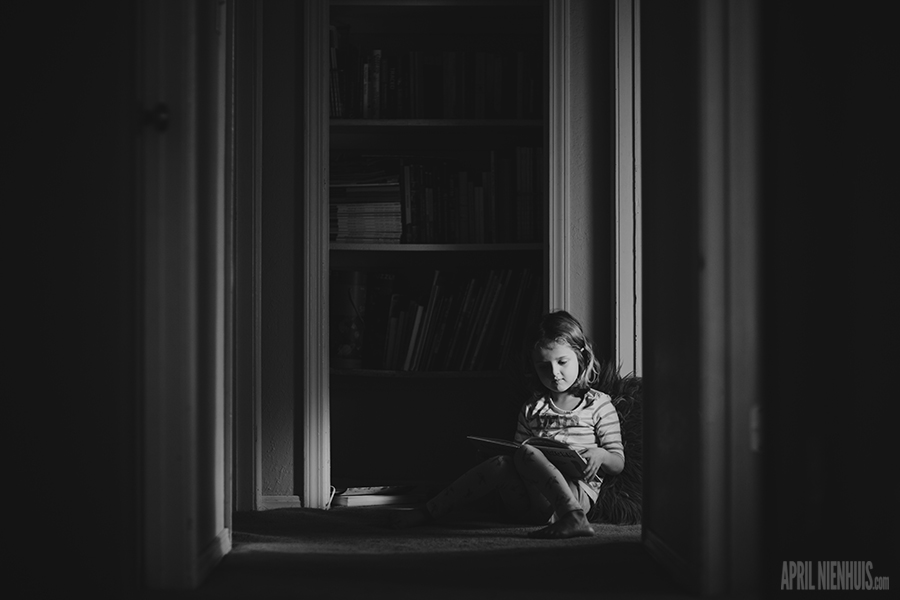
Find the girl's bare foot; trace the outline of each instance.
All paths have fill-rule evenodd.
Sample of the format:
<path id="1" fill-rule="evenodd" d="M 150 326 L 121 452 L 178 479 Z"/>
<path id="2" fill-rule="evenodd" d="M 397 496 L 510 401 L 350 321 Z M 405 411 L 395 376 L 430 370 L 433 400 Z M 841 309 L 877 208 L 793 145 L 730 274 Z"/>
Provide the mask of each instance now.
<path id="1" fill-rule="evenodd" d="M 392 527 L 397 528 L 407 528 L 422 525 L 431 521 L 432 517 L 424 506 L 406 510 L 396 510 L 391 516 L 390 522 Z"/>
<path id="2" fill-rule="evenodd" d="M 583 511 L 577 510 L 563 515 L 558 521 L 536 531 L 529 533 L 529 537 L 533 538 L 548 539 L 560 539 L 576 537 L 584 537 L 593 536 L 595 533 Z"/>

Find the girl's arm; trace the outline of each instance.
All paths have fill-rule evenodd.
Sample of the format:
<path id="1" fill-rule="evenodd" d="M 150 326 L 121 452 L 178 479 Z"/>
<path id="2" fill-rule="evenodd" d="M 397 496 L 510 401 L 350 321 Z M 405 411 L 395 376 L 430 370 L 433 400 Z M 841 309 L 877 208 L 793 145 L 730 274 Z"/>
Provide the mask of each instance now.
<path id="1" fill-rule="evenodd" d="M 601 468 L 604 474 L 614 475 L 620 473 L 624 467 L 624 449 L 618 413 L 608 395 L 602 394 L 595 414 L 596 422 L 595 429 L 596 441 L 598 448 L 588 450 L 583 456 L 588 462 L 589 474 L 592 478 Z"/>
<path id="2" fill-rule="evenodd" d="M 601 469 L 605 474 L 612 475 L 620 473 L 624 467 L 624 459 L 621 455 L 610 452 L 602 448 L 587 448 L 582 451 L 582 455 L 587 462 L 587 469 L 585 473 L 585 478 L 590 481 Z"/>

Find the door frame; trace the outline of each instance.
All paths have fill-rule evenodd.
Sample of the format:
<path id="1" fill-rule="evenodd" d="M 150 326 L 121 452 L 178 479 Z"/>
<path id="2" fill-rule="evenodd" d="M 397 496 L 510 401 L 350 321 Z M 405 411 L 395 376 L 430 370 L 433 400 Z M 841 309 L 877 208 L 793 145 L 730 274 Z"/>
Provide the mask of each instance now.
<path id="1" fill-rule="evenodd" d="M 327 206 L 328 157 L 328 0 L 312 0 L 304 3 L 304 59 L 303 89 L 320 91 L 315 94 L 305 94 L 301 118 L 303 135 L 303 180 L 305 236 L 301 260 L 304 294 L 302 322 L 310 327 L 301 337 L 304 378 L 300 388 L 303 417 L 303 489 L 300 497 L 303 507 L 326 508 L 330 495 L 330 397 L 327 354 L 316 350 L 328 347 L 328 313 L 327 290 L 328 260 L 328 214 L 322 207 Z M 639 81 L 636 63 L 638 0 L 617 0 L 615 5 L 616 61 L 616 146 L 614 203 L 616 216 L 615 243 L 617 268 L 613 289 L 617 290 L 615 306 L 616 357 L 630 373 L 640 371 L 640 263 L 639 110 Z M 548 241 L 545 259 L 549 274 L 547 306 L 567 308 L 570 304 L 570 257 L 569 214 L 571 181 L 569 91 L 571 86 L 569 22 L 572 0 L 549 0 L 547 29 L 549 74 L 548 105 Z"/>
<path id="2" fill-rule="evenodd" d="M 301 263 L 306 288 L 300 322 L 309 328 L 301 334 L 302 382 L 300 388 L 303 417 L 303 488 L 300 494 L 303 507 L 326 508 L 330 497 L 330 445 L 328 356 L 317 349 L 328 347 L 328 219 L 327 206 L 328 172 L 328 0 L 312 0 L 304 3 L 303 41 L 305 50 L 303 89 L 319 91 L 305 94 L 302 112 L 303 152 L 304 235 Z M 640 81 L 637 66 L 639 0 L 617 0 L 615 5 L 616 65 L 616 122 L 614 195 L 615 235 L 614 325 L 616 358 L 628 372 L 640 373 L 640 134 L 639 123 Z M 569 271 L 570 265 L 569 207 L 571 200 L 571 127 L 569 111 L 569 92 L 571 85 L 569 20 L 572 8 L 572 0 L 549 0 L 547 29 L 549 74 L 547 131 L 548 143 L 548 240 L 545 259 L 548 272 L 547 306 L 566 307 L 570 305 Z"/>

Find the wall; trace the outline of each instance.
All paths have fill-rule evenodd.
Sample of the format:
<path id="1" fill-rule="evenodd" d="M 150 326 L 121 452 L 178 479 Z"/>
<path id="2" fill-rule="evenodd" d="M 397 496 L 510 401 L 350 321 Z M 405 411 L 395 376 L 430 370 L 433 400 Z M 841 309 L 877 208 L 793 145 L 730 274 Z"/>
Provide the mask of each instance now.
<path id="1" fill-rule="evenodd" d="M 21 325 L 24 336 L 7 367 L 13 389 L 5 397 L 18 399 L 8 422 L 17 449 L 10 489 L 17 497 L 9 514 L 14 518 L 29 517 L 16 554 L 23 562 L 14 566 L 33 597 L 58 597 L 77 589 L 90 589 L 93 598 L 124 597 L 138 582 L 139 468 L 138 323 L 138 251 L 135 152 L 140 123 L 135 101 L 136 71 L 135 2 L 110 1 L 36 8 L 33 15 L 29 3 L 10 3 L 8 18 L 17 25 L 7 40 L 18 50 L 9 77 L 12 100 L 19 103 L 9 142 L 16 154 L 9 166 L 9 207 L 25 211 L 10 222 L 19 252 L 12 269 L 22 266 L 24 277 L 15 286 L 20 309 L 11 313 L 14 336 Z M 43 592 L 64 582 L 67 591 Z"/>
<path id="2" fill-rule="evenodd" d="M 889 149 L 893 139 L 886 134 L 887 87 L 896 59 L 887 50 L 886 14 L 851 10 L 845 3 L 760 2 L 760 60 L 759 181 L 760 308 L 762 435 L 762 514 L 753 523 L 761 533 L 760 569 L 754 581 L 766 597 L 780 591 L 784 561 L 851 560 L 872 561 L 872 575 L 893 575 L 897 495 L 890 466 L 894 422 L 885 416 L 894 396 L 889 374 L 898 357 L 890 316 L 897 301 L 890 279 L 897 270 L 896 237 L 888 213 L 893 183 Z M 691 580 L 704 559 L 703 532 L 715 529 L 715 516 L 703 513 L 698 505 L 709 492 L 697 478 L 695 465 L 710 463 L 698 444 L 719 426 L 727 427 L 733 416 L 699 426 L 703 376 L 699 333 L 710 325 L 696 309 L 703 304 L 697 293 L 705 265 L 698 228 L 699 175 L 717 164 L 700 162 L 698 68 L 705 58 L 699 48 L 698 9 L 703 3 L 642 0 L 645 400 L 645 461 L 644 536 L 665 540 L 669 561 Z M 735 526 L 726 545 L 733 550 L 743 543 Z"/>
<path id="3" fill-rule="evenodd" d="M 887 575 L 896 570 L 896 526 L 898 499 L 894 464 L 896 420 L 888 412 L 896 397 L 892 375 L 898 360 L 895 325 L 897 256 L 895 217 L 888 217 L 896 198 L 894 135 L 888 135 L 892 73 L 896 71 L 896 52 L 888 48 L 890 18 L 879 4 L 863 11 L 838 2 L 808 4 L 771 2 L 763 5 L 762 104 L 763 229 L 763 289 L 764 349 L 763 356 L 765 492 L 763 581 L 768 591 L 778 591 L 783 560 L 872 560 L 874 575 Z"/>
<path id="4" fill-rule="evenodd" d="M 296 49 L 299 44 L 294 2 L 265 2 L 262 12 L 263 25 L 262 112 L 262 205 L 261 386 L 261 495 L 266 496 L 296 495 L 295 450 L 300 444 L 295 442 L 297 410 L 297 370 L 300 363 L 296 354 L 296 303 L 299 299 L 296 287 L 301 280 L 296 270 L 296 253 L 302 242 L 298 235 L 296 202 L 298 197 L 296 128 L 297 94 Z"/>
<path id="5" fill-rule="evenodd" d="M 644 414 L 644 479 L 654 483 L 644 489 L 644 531 L 665 542 L 688 580 L 695 580 L 699 557 L 698 512 L 694 507 L 700 498 L 699 464 L 700 460 L 700 306 L 699 153 L 698 8 L 695 2 L 642 1 L 641 12 L 643 167 L 643 206 L 644 396 L 648 404 Z"/>
<path id="6" fill-rule="evenodd" d="M 612 357 L 611 297 L 612 261 L 611 212 L 612 185 L 610 176 L 611 158 L 611 40 L 610 6 L 606 3 L 577 0 L 571 3 L 570 41 L 571 63 L 570 76 L 571 152 L 570 255 L 572 268 L 570 274 L 571 313 L 581 320 L 601 359 L 606 360 Z"/>

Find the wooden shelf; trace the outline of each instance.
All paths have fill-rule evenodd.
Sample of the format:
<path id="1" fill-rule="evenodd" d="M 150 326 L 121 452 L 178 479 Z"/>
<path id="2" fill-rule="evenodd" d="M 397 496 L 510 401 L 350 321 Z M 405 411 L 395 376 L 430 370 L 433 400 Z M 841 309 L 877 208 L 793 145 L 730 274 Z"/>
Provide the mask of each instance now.
<path id="1" fill-rule="evenodd" d="M 422 129 L 429 128 L 472 128 L 485 129 L 496 128 L 500 129 L 515 128 L 529 128 L 540 129 L 544 123 L 538 119 L 350 119 L 332 118 L 330 122 L 331 131 L 353 130 L 363 128 L 418 128 Z"/>
<path id="2" fill-rule="evenodd" d="M 486 252 L 534 251 L 543 250 L 543 243 L 511 243 L 489 244 L 370 244 L 338 243 L 332 242 L 329 249 L 333 251 L 370 252 Z"/>
<path id="3" fill-rule="evenodd" d="M 403 371 L 368 369 L 344 369 L 332 368 L 330 372 L 332 376 L 349 377 L 370 377 L 400 379 L 427 379 L 431 378 L 452 379 L 493 379 L 510 376 L 506 371 L 491 370 L 487 371 Z"/>
<path id="4" fill-rule="evenodd" d="M 541 0 L 331 0 L 331 6 L 360 6 L 367 7 L 372 6 L 389 7 L 394 6 L 401 7 L 462 6 L 478 6 L 476 7 L 507 6 L 540 5 Z"/>

